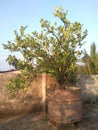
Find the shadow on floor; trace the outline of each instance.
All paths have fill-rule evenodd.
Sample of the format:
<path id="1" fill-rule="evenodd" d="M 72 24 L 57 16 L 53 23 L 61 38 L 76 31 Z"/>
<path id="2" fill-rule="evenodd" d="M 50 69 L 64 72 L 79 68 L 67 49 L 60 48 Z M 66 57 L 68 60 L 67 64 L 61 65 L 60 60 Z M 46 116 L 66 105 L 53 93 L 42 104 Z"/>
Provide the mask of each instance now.
<path id="1" fill-rule="evenodd" d="M 53 122 L 51 122 L 48 120 L 47 119 L 47 115 L 44 113 L 40 113 L 32 114 L 25 116 L 21 117 L 13 118 L 9 120 L 5 120 L 4 122 L 4 120 L 0 122 L 0 130 L 98 130 L 98 105 L 90 104 L 84 106 L 83 119 L 79 122 L 72 124 L 57 124 Z"/>

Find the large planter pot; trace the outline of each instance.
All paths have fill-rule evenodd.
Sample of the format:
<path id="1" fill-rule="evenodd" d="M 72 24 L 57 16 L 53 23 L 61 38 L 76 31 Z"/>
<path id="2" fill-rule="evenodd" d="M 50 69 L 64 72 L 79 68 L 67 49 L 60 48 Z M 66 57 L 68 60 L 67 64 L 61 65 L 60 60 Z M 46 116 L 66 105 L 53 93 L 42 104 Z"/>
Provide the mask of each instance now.
<path id="1" fill-rule="evenodd" d="M 80 121 L 82 118 L 82 104 L 81 93 L 81 89 L 77 87 L 70 87 L 65 90 L 56 90 L 48 95 L 47 101 L 48 103 L 48 116 L 49 120 L 51 120 L 57 123 L 72 123 Z"/>

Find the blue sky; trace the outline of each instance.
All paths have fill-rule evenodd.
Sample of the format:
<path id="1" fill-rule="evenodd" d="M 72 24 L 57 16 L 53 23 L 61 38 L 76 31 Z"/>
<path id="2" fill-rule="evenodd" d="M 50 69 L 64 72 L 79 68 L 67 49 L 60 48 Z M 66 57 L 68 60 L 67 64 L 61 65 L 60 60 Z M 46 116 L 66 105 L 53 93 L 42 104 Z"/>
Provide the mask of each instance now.
<path id="1" fill-rule="evenodd" d="M 28 27 L 27 31 L 30 33 L 35 30 L 40 30 L 40 24 L 39 22 L 40 18 L 45 18 L 51 21 L 55 20 L 55 18 L 53 16 L 54 8 L 57 6 L 62 6 L 62 7 L 65 11 L 68 10 L 68 18 L 73 22 L 77 21 L 83 24 L 84 29 L 87 29 L 88 31 L 88 35 L 86 39 L 86 44 L 82 47 L 85 48 L 89 54 L 89 49 L 92 42 L 95 41 L 97 46 L 98 40 L 98 17 L 98 0 L 56 0 L 14 0 L 0 0 L 0 54 L 1 52 L 0 59 L 0 70 L 3 70 L 11 68 L 12 67 L 8 66 L 6 62 L 4 62 L 8 54 L 8 52 L 2 49 L 2 43 L 6 43 L 6 42 L 14 39 L 14 35 L 13 31 L 15 30 L 19 30 L 20 26 L 24 26 L 28 25 Z"/>

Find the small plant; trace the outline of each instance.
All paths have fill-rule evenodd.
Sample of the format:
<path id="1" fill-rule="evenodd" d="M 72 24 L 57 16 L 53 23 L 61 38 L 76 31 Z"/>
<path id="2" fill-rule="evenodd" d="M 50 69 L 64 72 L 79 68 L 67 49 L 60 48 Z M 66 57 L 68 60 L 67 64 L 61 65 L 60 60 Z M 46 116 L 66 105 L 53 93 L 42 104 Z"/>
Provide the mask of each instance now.
<path id="1" fill-rule="evenodd" d="M 12 79 L 10 79 L 8 85 L 7 83 L 7 88 L 10 90 L 11 94 L 12 97 L 16 95 L 16 94 L 19 89 L 23 89 L 25 86 L 24 81 L 19 74 L 16 78 Z"/>
<path id="2" fill-rule="evenodd" d="M 25 71 L 22 71 L 22 73 L 18 75 L 13 79 L 9 79 L 8 82 L 7 87 L 11 94 L 11 97 L 15 97 L 17 94 L 17 93 L 20 89 L 24 91 L 26 91 L 28 86 L 30 86 L 30 83 L 33 81 L 31 80 L 35 78 L 33 76 L 35 75 L 31 76 L 33 75 L 29 75 L 31 74 L 26 72 L 28 71 L 23 70 Z"/>

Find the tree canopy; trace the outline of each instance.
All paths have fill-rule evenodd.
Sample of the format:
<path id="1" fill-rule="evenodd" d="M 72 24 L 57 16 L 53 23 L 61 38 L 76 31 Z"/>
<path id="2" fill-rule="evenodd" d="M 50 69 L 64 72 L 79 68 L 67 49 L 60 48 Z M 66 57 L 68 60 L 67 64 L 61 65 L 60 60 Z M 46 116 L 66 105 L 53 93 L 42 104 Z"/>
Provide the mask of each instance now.
<path id="1" fill-rule="evenodd" d="M 20 33 L 15 32 L 15 39 L 14 41 L 10 41 L 6 44 L 3 44 L 4 48 L 7 49 L 12 52 L 19 52 L 23 55 L 23 59 L 17 59 L 17 68 L 23 72 L 28 72 L 28 78 L 32 72 L 34 76 L 44 72 L 49 73 L 56 78 L 61 86 L 62 86 L 65 81 L 71 81 L 72 77 L 72 74 L 74 74 L 77 66 L 76 64 L 78 61 L 81 54 L 81 47 L 84 43 L 85 42 L 84 40 L 87 34 L 87 30 L 83 30 L 83 25 L 78 22 L 71 23 L 71 22 L 67 17 L 67 10 L 65 13 L 62 7 L 57 7 L 54 12 L 54 17 L 59 19 L 61 23 L 55 22 L 52 25 L 50 21 L 49 21 L 43 18 L 40 21 L 41 26 L 41 30 L 40 32 L 34 31 L 30 34 L 25 34 L 25 29 L 28 27 L 23 27 L 23 25 L 20 29 Z M 10 64 L 12 64 L 10 60 L 11 56 L 9 58 Z M 13 64 L 13 59 L 12 62 Z"/>

